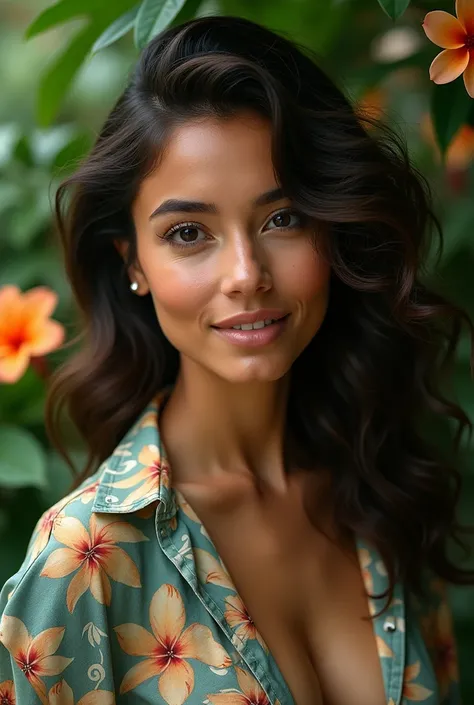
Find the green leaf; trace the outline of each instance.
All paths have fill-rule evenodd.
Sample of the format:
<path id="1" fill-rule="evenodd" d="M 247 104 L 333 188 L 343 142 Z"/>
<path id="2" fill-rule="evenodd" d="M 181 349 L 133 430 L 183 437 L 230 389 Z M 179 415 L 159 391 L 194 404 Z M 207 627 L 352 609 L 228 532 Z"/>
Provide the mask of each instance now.
<path id="1" fill-rule="evenodd" d="M 79 133 L 72 140 L 61 149 L 59 151 L 55 157 L 52 166 L 53 173 L 60 172 L 60 176 L 65 176 L 65 172 L 68 172 L 76 166 L 78 161 L 83 158 L 90 148 L 91 146 L 91 138 L 89 133 Z"/>
<path id="2" fill-rule="evenodd" d="M 55 62 L 42 77 L 40 83 L 37 111 L 37 118 L 40 125 L 47 126 L 51 124 L 64 95 L 72 82 L 84 59 L 90 50 L 97 36 L 97 27 L 91 24 L 80 31 Z"/>
<path id="3" fill-rule="evenodd" d="M 31 147 L 29 143 L 28 138 L 24 135 L 22 135 L 16 144 L 13 153 L 13 157 L 19 161 L 23 164 L 28 167 L 33 167 L 34 163 L 34 158 Z"/>
<path id="4" fill-rule="evenodd" d="M 0 426 L 0 486 L 11 488 L 31 486 L 43 488 L 46 484 L 46 463 L 44 450 L 34 435 L 18 427 L 8 425 Z"/>
<path id="5" fill-rule="evenodd" d="M 97 0 L 59 0 L 61 1 L 45 9 L 28 27 L 25 34 L 25 38 L 28 39 L 48 30 L 57 25 L 71 20 L 81 16 L 89 16 L 97 6 Z"/>
<path id="6" fill-rule="evenodd" d="M 411 0 L 377 0 L 386 13 L 392 20 L 396 20 L 401 17 L 409 5 Z"/>
<path id="7" fill-rule="evenodd" d="M 186 0 L 144 0 L 139 10 L 136 21 L 135 27 L 134 38 L 136 47 L 140 50 L 155 36 L 169 25 L 173 21 L 185 4 Z"/>
<path id="8" fill-rule="evenodd" d="M 193 19 L 196 17 L 200 7 L 202 3 L 202 0 L 188 0 L 170 24 L 171 27 L 177 26 L 183 23 Z"/>
<path id="9" fill-rule="evenodd" d="M 131 30 L 135 23 L 140 7 L 141 6 L 137 5 L 116 20 L 101 34 L 92 47 L 92 53 L 95 53 L 104 48 L 112 44 Z"/>
<path id="10" fill-rule="evenodd" d="M 432 91 L 431 108 L 432 117 L 438 144 L 444 155 L 453 138 L 461 127 L 468 119 L 470 111 L 472 108 L 472 100 L 467 93 L 462 79 L 460 78 L 448 84 L 434 86 Z"/>

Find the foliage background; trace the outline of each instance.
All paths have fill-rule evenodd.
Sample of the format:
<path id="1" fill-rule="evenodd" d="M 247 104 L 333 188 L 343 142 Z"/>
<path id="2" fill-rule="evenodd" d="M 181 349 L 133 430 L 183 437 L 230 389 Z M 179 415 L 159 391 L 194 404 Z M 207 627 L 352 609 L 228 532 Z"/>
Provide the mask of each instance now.
<path id="1" fill-rule="evenodd" d="M 78 9 L 67 22 L 37 34 L 26 41 L 25 31 L 51 3 L 46 0 L 0 0 L 0 286 L 13 282 L 23 290 L 44 284 L 59 293 L 59 305 L 53 316 L 65 325 L 69 339 L 76 333 L 71 296 L 63 271 L 52 225 L 51 203 L 57 185 L 89 147 L 124 83 L 137 55 L 132 30 L 83 61 L 83 54 L 115 18 L 141 4 L 133 0 L 118 0 L 112 4 L 99 0 L 61 0 L 55 7 L 76 5 Z M 379 0 L 380 4 L 400 10 L 396 23 L 372 0 L 188 0 L 182 13 L 214 14 L 218 13 L 245 16 L 284 33 L 315 52 L 322 66 L 335 76 L 348 95 L 399 128 L 407 140 L 413 161 L 430 180 L 445 233 L 445 250 L 439 263 L 428 263 L 433 284 L 474 314 L 474 128 L 474 101 L 467 97 L 461 79 L 447 86 L 435 86 L 429 81 L 428 66 L 440 50 L 427 40 L 421 26 L 425 13 L 438 8 L 454 13 L 454 0 L 414 0 L 403 15 L 409 0 Z M 0 585 L 19 567 L 34 525 L 42 512 L 67 492 L 72 480 L 69 470 L 50 446 L 43 427 L 43 409 L 47 373 L 69 353 L 64 349 L 31 366 L 25 376 L 14 385 L 0 385 Z M 461 679 L 464 703 L 474 703 L 474 590 L 453 587 L 451 595 L 460 652 Z M 469 363 L 469 347 L 466 339 L 460 347 L 456 369 L 454 394 L 474 419 L 474 391 Z M 474 477 L 472 447 L 465 439 L 460 460 L 465 479 L 460 518 L 474 523 Z M 84 450 L 66 418 L 65 424 L 73 457 L 80 462 Z M 436 432 L 440 442 L 449 431 L 447 427 Z M 442 159 L 433 134 L 443 150 L 452 145 Z"/>

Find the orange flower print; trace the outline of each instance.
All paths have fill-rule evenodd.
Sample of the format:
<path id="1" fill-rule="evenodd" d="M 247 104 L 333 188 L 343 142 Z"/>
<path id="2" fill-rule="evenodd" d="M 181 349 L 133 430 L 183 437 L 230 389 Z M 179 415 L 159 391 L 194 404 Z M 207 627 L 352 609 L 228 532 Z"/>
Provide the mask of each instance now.
<path id="1" fill-rule="evenodd" d="M 128 504 L 132 504 L 145 498 L 150 494 L 155 492 L 160 482 L 166 487 L 169 487 L 169 471 L 168 466 L 161 463 L 161 458 L 159 450 L 156 445 L 151 444 L 143 447 L 138 456 L 138 461 L 145 466 L 142 470 L 134 473 L 126 479 L 109 484 L 114 488 L 127 489 L 140 484 L 140 486 L 128 495 L 124 501 Z"/>
<path id="2" fill-rule="evenodd" d="M 57 322 L 49 319 L 57 303 L 57 294 L 45 287 L 36 287 L 23 294 L 16 285 L 5 285 L 0 290 L 0 382 L 11 384 L 19 380 L 26 371 L 31 357 L 42 356 L 58 348 L 64 340 L 64 327 Z"/>
<path id="3" fill-rule="evenodd" d="M 202 583 L 210 583 L 218 585 L 222 587 L 230 589 L 236 592 L 234 585 L 228 573 L 221 562 L 210 553 L 202 549 L 193 549 L 198 576 Z"/>
<path id="4" fill-rule="evenodd" d="M 431 591 L 441 597 L 438 607 L 430 611 L 428 615 L 421 618 L 421 626 L 425 642 L 432 656 L 442 699 L 448 694 L 451 683 L 458 682 L 459 678 L 457 657 L 455 640 L 453 631 L 452 614 L 446 596 L 446 585 L 441 581 L 436 579 L 431 582 Z"/>
<path id="5" fill-rule="evenodd" d="M 64 500 L 63 500 L 52 507 L 41 516 L 37 524 L 33 533 L 33 538 L 30 550 L 30 562 L 33 562 L 40 553 L 41 553 L 48 543 L 51 532 L 55 523 L 59 523 L 65 515 L 59 509 Z"/>
<path id="6" fill-rule="evenodd" d="M 373 592 L 373 579 L 370 567 L 372 563 L 372 558 L 369 551 L 365 548 L 358 548 L 358 554 L 359 562 L 361 569 L 364 585 L 367 593 L 372 594 Z"/>
<path id="7" fill-rule="evenodd" d="M 11 653 L 17 664 L 42 702 L 47 705 L 48 701 L 45 684 L 41 677 L 58 675 L 72 662 L 72 658 L 54 655 L 63 639 L 65 627 L 56 627 L 47 629 L 32 638 L 23 622 L 19 618 L 3 615 L 0 631 L 0 640 Z"/>
<path id="8" fill-rule="evenodd" d="M 49 556 L 40 575 L 51 578 L 62 578 L 77 571 L 70 583 L 67 592 L 67 608 L 72 613 L 80 597 L 89 589 L 99 603 L 109 605 L 111 600 L 111 586 L 109 578 L 132 587 L 141 587 L 140 577 L 135 563 L 123 549 L 116 545 L 118 542 L 131 543 L 148 540 L 144 534 L 130 524 L 115 519 L 101 518 L 92 513 L 89 524 L 89 533 L 76 517 L 64 517 L 59 524 L 55 524 L 53 528 L 54 538 L 67 547 L 57 549 Z"/>
<path id="9" fill-rule="evenodd" d="M 122 649 L 129 655 L 146 657 L 127 672 L 120 686 L 120 694 L 128 692 L 150 678 L 159 676 L 158 688 L 162 697 L 168 705 L 182 705 L 194 689 L 194 671 L 187 659 L 196 659 L 214 668 L 228 668 L 232 662 L 223 647 L 215 641 L 209 628 L 196 622 L 183 631 L 186 620 L 185 608 L 179 591 L 171 584 L 164 584 L 154 595 L 150 604 L 149 615 L 152 634 L 139 624 L 127 623 L 114 628 Z"/>
<path id="10" fill-rule="evenodd" d="M 83 504 L 87 504 L 94 500 L 99 486 L 99 481 L 95 481 L 89 485 L 81 490 L 79 496 L 80 500 Z"/>
<path id="11" fill-rule="evenodd" d="M 424 17 L 423 28 L 428 38 L 435 44 L 445 49 L 436 56 L 430 67 L 430 79 L 439 85 L 451 82 L 463 74 L 464 84 L 469 95 L 474 99 L 474 0 L 456 0 L 456 17 L 440 10 L 431 11 Z"/>
<path id="12" fill-rule="evenodd" d="M 48 694 L 48 701 L 49 705 L 115 705 L 115 698 L 113 693 L 109 691 L 99 690 L 93 690 L 86 694 L 75 704 L 72 690 L 65 680 L 61 680 L 51 688 Z"/>
<path id="13" fill-rule="evenodd" d="M 14 684 L 12 680 L 0 682 L 0 705 L 16 705 L 16 698 L 15 693 Z"/>
<path id="14" fill-rule="evenodd" d="M 267 652 L 268 648 L 259 633 L 241 598 L 237 595 L 226 597 L 225 602 L 227 608 L 224 615 L 228 624 L 240 638 L 244 642 L 250 639 L 256 639 Z"/>
<path id="15" fill-rule="evenodd" d="M 211 705 L 270 705 L 269 699 L 255 678 L 251 674 L 236 666 L 235 669 L 238 682 L 241 691 L 240 693 L 236 690 L 232 692 L 223 692 L 216 694 L 210 694 L 207 696 Z"/>
<path id="16" fill-rule="evenodd" d="M 408 701 L 417 701 L 417 702 L 425 700 L 432 694 L 432 691 L 419 684 L 413 683 L 413 682 L 418 676 L 420 672 L 420 661 L 416 661 L 415 663 L 405 669 L 404 676 L 403 697 Z"/>

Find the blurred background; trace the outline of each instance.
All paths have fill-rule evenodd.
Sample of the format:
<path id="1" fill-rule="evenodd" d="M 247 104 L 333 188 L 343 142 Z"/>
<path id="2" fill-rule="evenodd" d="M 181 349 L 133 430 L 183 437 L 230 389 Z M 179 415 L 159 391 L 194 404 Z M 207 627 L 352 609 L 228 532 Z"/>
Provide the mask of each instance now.
<path id="1" fill-rule="evenodd" d="M 57 185 L 90 147 L 106 115 L 124 85 L 140 46 L 150 35 L 146 25 L 140 33 L 132 28 L 140 3 L 135 0 L 118 0 L 113 5 L 102 0 L 61 0 L 56 5 L 46 0 L 0 0 L 0 288 L 14 283 L 23 293 L 36 286 L 46 286 L 57 294 L 57 305 L 51 317 L 63 326 L 66 341 L 75 335 L 72 303 L 52 225 L 52 203 Z M 244 16 L 281 32 L 313 50 L 320 63 L 360 107 L 396 126 L 408 143 L 412 160 L 430 181 L 445 234 L 445 248 L 440 262 L 427 262 L 427 274 L 433 285 L 474 314 L 474 101 L 468 97 L 461 79 L 445 86 L 435 86 L 429 79 L 428 66 L 440 50 L 427 39 L 421 25 L 426 12 L 439 8 L 454 14 L 454 0 L 397 1 L 404 11 L 396 20 L 381 9 L 382 0 L 188 0 L 175 21 L 198 15 L 219 13 Z M 45 356 L 34 357 L 20 378 L 0 385 L 0 585 L 19 568 L 31 533 L 41 513 L 70 490 L 72 472 L 50 446 L 43 425 L 43 408 L 48 375 L 71 350 L 57 350 Z M 451 597 L 460 652 L 461 679 L 464 703 L 474 703 L 474 589 L 452 588 Z M 459 347 L 454 394 L 472 419 L 474 415 L 474 390 L 469 364 L 468 339 Z M 460 460 L 465 479 L 460 518 L 474 523 L 474 475 L 472 447 L 465 438 Z M 81 444 L 65 420 L 70 451 L 79 465 L 83 456 Z M 0 305 L 0 348 L 5 334 L 5 316 Z M 440 444 L 449 428 L 436 430 Z M 94 53 L 88 50 L 99 39 Z"/>

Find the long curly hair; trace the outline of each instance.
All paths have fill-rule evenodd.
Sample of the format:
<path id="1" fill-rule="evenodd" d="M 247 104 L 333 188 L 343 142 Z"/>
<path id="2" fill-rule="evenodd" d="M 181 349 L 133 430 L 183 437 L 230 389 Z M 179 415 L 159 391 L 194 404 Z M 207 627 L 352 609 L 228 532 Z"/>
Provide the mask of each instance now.
<path id="1" fill-rule="evenodd" d="M 205 17 L 168 29 L 151 41 L 141 54 L 125 88 L 105 122 L 92 149 L 74 173 L 61 184 L 56 195 L 56 216 L 67 272 L 80 316 L 79 350 L 56 372 L 49 390 L 46 408 L 46 430 L 55 447 L 70 461 L 60 430 L 60 415 L 64 406 L 85 442 L 89 457 L 77 481 L 87 478 L 113 450 L 143 408 L 165 386 L 175 381 L 179 368 L 179 355 L 160 330 L 150 295 L 138 298 L 130 292 L 126 266 L 136 260 L 136 238 L 130 209 L 142 180 L 154 169 L 175 126 L 202 117 L 224 118 L 251 110 L 268 120 L 272 130 L 272 158 L 279 183 L 296 208 L 327 227 L 322 245 L 331 265 L 331 293 L 326 318 L 317 334 L 292 367 L 286 426 L 296 440 L 298 467 L 329 469 L 331 479 L 330 498 L 338 526 L 374 543 L 388 567 L 391 590 L 396 580 L 403 580 L 414 592 L 422 592 L 422 574 L 425 568 L 453 584 L 474 582 L 474 573 L 455 565 L 448 555 L 450 539 L 464 546 L 456 513 L 461 481 L 455 458 L 463 432 L 471 432 L 469 418 L 443 391 L 463 324 L 474 334 L 468 315 L 425 286 L 423 265 L 435 239 L 443 240 L 427 180 L 411 165 L 403 138 L 393 129 L 359 111 L 307 50 L 254 22 L 235 17 Z M 445 417 L 456 421 L 449 451 L 442 451 L 428 441 L 427 427 Z M 112 241 L 119 239 L 129 242 L 129 260 L 124 263 Z"/>

